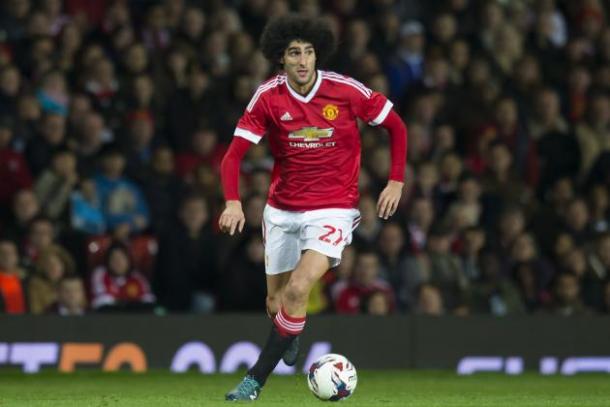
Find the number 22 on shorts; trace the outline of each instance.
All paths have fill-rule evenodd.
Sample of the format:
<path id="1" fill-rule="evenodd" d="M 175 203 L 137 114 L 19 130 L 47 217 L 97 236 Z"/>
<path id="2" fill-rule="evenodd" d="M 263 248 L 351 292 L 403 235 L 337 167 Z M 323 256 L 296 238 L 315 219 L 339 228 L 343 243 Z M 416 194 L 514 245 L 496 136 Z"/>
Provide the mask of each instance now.
<path id="1" fill-rule="evenodd" d="M 328 231 L 320 236 L 319 235 L 319 240 L 324 241 L 322 242 L 330 243 L 336 246 L 343 240 L 343 234 L 342 229 L 329 225 L 322 225 Z M 338 238 L 335 239 L 334 237 L 338 232 Z"/>

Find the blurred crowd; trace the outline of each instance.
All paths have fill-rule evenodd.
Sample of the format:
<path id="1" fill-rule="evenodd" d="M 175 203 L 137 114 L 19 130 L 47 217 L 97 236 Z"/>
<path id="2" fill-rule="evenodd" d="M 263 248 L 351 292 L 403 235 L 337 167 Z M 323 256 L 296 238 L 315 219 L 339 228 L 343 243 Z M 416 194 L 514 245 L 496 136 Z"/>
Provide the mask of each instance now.
<path id="1" fill-rule="evenodd" d="M 219 234 L 216 224 L 223 202 L 218 168 L 238 120 L 258 84 L 275 72 L 256 47 L 267 18 L 294 12 L 327 20 L 339 41 L 338 51 L 325 68 L 352 76 L 390 97 L 409 128 L 409 141 L 405 191 L 398 213 L 388 222 L 376 217 L 376 199 L 387 180 L 390 153 L 384 130 L 362 126 L 361 222 L 340 266 L 323 277 L 310 298 L 309 313 L 375 314 L 409 313 L 430 315 L 513 314 L 584 315 L 610 312 L 610 7 L 605 0 L 369 0 L 197 0 L 4 0 L 0 8 L 0 312 L 75 315 L 97 312 L 181 312 L 264 311 L 266 289 L 261 222 L 273 162 L 265 142 L 251 147 L 242 166 L 240 186 L 246 220 L 245 232 L 237 238 Z"/>

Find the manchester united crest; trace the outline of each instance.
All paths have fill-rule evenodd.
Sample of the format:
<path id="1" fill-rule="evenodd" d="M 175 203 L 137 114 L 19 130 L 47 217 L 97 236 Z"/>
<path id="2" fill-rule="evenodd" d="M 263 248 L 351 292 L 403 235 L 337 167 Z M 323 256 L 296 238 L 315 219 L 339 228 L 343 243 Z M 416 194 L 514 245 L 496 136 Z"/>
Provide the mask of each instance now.
<path id="1" fill-rule="evenodd" d="M 323 116 L 328 120 L 334 120 L 338 117 L 339 111 L 338 107 L 332 104 L 328 104 L 323 107 L 322 112 Z"/>

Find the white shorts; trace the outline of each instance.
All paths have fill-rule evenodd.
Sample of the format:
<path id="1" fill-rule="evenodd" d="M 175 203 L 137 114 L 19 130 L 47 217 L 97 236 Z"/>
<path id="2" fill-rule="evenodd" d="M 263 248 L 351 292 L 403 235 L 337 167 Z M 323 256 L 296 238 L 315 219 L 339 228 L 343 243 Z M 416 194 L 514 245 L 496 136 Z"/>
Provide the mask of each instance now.
<path id="1" fill-rule="evenodd" d="M 340 262 L 343 248 L 352 242 L 352 232 L 360 222 L 360 212 L 356 209 L 323 209 L 300 212 L 285 211 L 266 205 L 264 210 L 262 230 L 265 247 L 265 254 L 266 274 L 273 275 L 291 271 L 295 269 L 303 251 L 310 249 L 330 257 L 331 267 L 336 267 Z"/>

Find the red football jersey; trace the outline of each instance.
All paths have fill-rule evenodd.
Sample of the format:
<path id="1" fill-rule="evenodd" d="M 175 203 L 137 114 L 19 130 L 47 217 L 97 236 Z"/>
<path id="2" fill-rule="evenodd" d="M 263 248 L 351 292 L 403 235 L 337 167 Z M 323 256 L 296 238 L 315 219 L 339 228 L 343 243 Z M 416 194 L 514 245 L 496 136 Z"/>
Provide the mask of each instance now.
<path id="1" fill-rule="evenodd" d="M 260 85 L 239 121 L 234 134 L 257 144 L 266 135 L 275 161 L 271 179 L 268 202 L 272 206 L 283 210 L 300 211 L 327 208 L 357 208 L 359 195 L 358 191 L 361 145 L 357 122 L 358 118 L 374 126 L 381 124 L 390 112 L 393 104 L 383 95 L 373 91 L 354 79 L 336 73 L 318 70 L 316 82 L 308 95 L 302 96 L 290 87 L 285 74 L 276 76 Z"/>
<path id="2" fill-rule="evenodd" d="M 91 278 L 92 294 L 92 307 L 97 308 L 107 305 L 114 305 L 118 303 L 128 302 L 153 303 L 155 298 L 151 291 L 149 283 L 143 275 L 135 271 L 123 276 L 113 276 L 105 267 L 101 266 L 94 270 Z"/>

